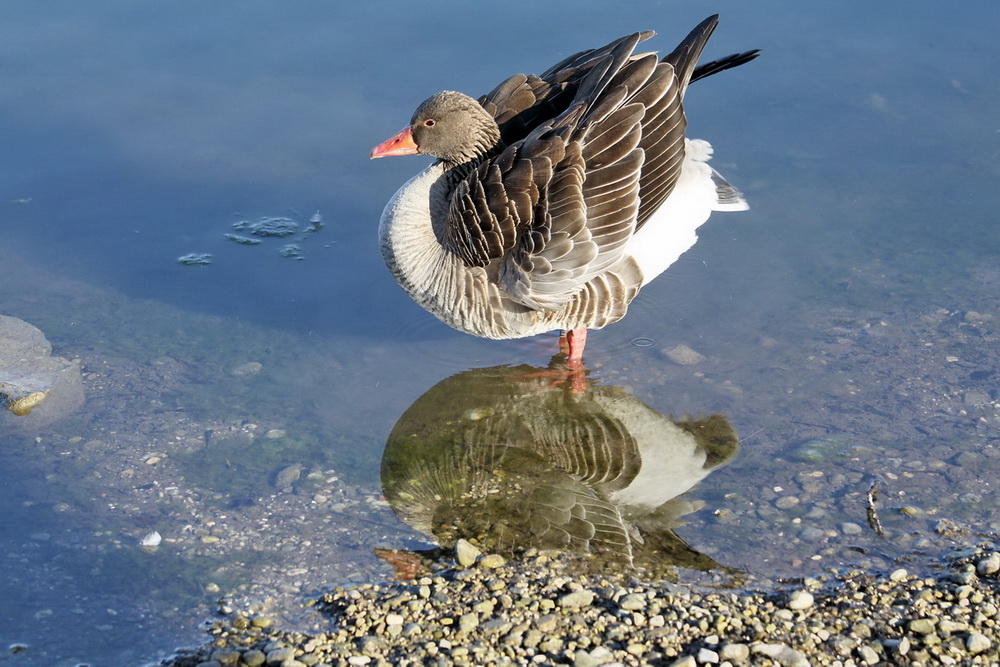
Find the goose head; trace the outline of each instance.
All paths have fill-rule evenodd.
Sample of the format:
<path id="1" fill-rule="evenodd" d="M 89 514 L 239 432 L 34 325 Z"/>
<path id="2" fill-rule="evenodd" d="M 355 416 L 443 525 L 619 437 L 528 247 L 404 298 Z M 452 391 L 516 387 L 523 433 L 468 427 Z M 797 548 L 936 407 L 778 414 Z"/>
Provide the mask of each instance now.
<path id="1" fill-rule="evenodd" d="M 483 156 L 499 143 L 500 133 L 496 121 L 477 101 L 466 95 L 453 91 L 443 91 L 432 96 L 419 105 L 408 126 L 372 150 L 370 158 L 415 154 L 431 155 L 453 165 L 463 164 Z"/>

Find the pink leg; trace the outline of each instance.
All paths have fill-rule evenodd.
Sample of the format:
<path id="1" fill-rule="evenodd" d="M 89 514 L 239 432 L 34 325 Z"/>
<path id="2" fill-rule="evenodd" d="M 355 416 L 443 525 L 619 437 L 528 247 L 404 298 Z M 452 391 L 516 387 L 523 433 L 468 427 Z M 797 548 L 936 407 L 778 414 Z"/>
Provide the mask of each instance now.
<path id="1" fill-rule="evenodd" d="M 566 331 L 565 334 L 567 345 L 567 364 L 571 366 L 582 364 L 583 354 L 587 337 L 587 330 L 585 327 Z"/>

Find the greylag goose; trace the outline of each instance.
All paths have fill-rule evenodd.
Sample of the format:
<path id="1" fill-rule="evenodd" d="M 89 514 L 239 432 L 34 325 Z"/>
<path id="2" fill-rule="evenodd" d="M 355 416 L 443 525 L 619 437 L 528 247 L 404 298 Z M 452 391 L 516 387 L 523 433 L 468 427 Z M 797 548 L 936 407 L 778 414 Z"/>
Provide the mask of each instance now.
<path id="1" fill-rule="evenodd" d="M 713 150 L 706 141 L 687 139 L 683 99 L 689 83 L 754 59 L 759 51 L 749 51 L 697 66 L 697 60 L 719 20 L 717 14 L 702 22 L 669 54 L 659 61 L 655 53 L 633 53 L 637 45 L 655 33 L 640 31 L 601 48 L 576 53 L 539 75 L 516 74 L 477 100 L 455 91 L 442 91 L 420 104 L 407 127 L 371 151 L 371 158 L 422 153 L 439 159 L 401 187 L 385 207 L 378 230 L 382 253 L 389 270 L 415 301 L 450 326 L 470 334 L 495 339 L 518 338 L 561 329 L 569 365 L 580 365 L 588 329 L 599 329 L 622 318 L 639 289 L 661 273 L 696 242 L 696 229 L 715 211 L 745 210 L 747 205 L 740 193 L 707 164 Z"/>

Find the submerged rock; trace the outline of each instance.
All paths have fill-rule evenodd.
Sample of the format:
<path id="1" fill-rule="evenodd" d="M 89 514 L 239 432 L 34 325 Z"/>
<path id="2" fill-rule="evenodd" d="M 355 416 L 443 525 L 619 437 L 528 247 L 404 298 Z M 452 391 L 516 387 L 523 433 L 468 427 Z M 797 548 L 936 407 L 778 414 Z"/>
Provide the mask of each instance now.
<path id="1" fill-rule="evenodd" d="M 0 405 L 6 410 L 0 413 L 0 423 L 25 422 L 34 426 L 52 421 L 76 410 L 83 403 L 83 386 L 78 363 L 51 356 L 51 345 L 40 330 L 27 322 L 14 317 L 0 316 Z"/>
<path id="2" fill-rule="evenodd" d="M 205 266 L 211 264 L 212 260 L 212 255 L 208 253 L 189 253 L 178 258 L 178 263 L 190 266 Z"/>
<path id="3" fill-rule="evenodd" d="M 297 232 L 299 227 L 298 223 L 291 219 L 286 217 L 264 217 L 255 222 L 241 221 L 233 224 L 233 229 L 239 231 L 243 231 L 256 236 L 265 237 L 284 237 L 289 236 Z"/>

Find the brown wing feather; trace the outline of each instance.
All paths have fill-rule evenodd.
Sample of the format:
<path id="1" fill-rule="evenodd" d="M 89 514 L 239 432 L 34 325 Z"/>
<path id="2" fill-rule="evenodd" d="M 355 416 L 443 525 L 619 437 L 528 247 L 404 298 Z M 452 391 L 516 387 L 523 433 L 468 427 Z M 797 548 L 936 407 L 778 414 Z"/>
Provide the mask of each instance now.
<path id="1" fill-rule="evenodd" d="M 499 259 L 499 279 L 512 299 L 534 309 L 554 309 L 567 303 L 585 284 L 624 262 L 623 249 L 632 235 L 674 190 L 684 157 L 686 121 L 681 104 L 688 81 L 746 62 L 757 54 L 750 52 L 712 63 L 710 69 L 695 69 L 696 62 L 718 21 L 713 16 L 698 25 L 673 52 L 658 62 L 653 54 L 632 55 L 636 45 L 654 33 L 634 33 L 600 48 L 573 54 L 539 76 L 517 74 L 478 100 L 500 125 L 502 141 L 499 153 L 484 160 L 457 185 L 450 204 L 445 242 L 467 265 L 484 267 Z M 614 307 L 621 310 L 638 287 L 623 284 L 613 288 L 626 302 Z M 633 269 L 622 269 L 622 276 L 638 279 Z"/>

